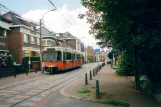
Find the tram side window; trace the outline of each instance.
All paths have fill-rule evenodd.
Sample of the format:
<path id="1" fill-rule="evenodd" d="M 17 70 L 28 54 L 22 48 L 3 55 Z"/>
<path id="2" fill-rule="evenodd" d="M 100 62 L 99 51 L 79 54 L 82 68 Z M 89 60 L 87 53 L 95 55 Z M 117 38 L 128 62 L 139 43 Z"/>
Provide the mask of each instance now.
<path id="1" fill-rule="evenodd" d="M 72 60 L 75 60 L 75 54 L 72 53 Z"/>
<path id="2" fill-rule="evenodd" d="M 66 60 L 72 60 L 72 54 L 68 52 L 66 52 Z"/>
<path id="3" fill-rule="evenodd" d="M 67 60 L 66 59 L 66 54 L 65 56 L 66 52 L 63 52 L 63 61 Z"/>
<path id="4" fill-rule="evenodd" d="M 61 55 L 62 57 L 61 51 L 58 51 L 57 61 L 61 61 Z"/>
<path id="5" fill-rule="evenodd" d="M 77 58 L 79 61 L 80 57 L 80 54 L 77 54 Z"/>

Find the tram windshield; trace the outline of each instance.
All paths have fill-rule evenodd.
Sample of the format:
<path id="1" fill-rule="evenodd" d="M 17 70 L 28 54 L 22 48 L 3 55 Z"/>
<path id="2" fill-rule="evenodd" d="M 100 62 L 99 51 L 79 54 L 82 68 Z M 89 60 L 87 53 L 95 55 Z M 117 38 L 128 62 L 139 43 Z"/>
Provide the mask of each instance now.
<path id="1" fill-rule="evenodd" d="M 58 53 L 57 51 L 51 50 L 49 51 L 45 51 L 44 54 L 44 61 L 48 61 L 49 62 L 53 61 L 57 61 Z"/>

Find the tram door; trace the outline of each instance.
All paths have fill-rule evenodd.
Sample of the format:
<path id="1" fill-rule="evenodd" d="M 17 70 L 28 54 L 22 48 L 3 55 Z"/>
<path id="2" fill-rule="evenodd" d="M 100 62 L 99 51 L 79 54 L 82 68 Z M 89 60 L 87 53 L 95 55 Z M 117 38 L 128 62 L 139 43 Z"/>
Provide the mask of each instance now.
<path id="1" fill-rule="evenodd" d="M 65 71 L 66 68 L 66 52 L 63 52 L 63 65 Z"/>

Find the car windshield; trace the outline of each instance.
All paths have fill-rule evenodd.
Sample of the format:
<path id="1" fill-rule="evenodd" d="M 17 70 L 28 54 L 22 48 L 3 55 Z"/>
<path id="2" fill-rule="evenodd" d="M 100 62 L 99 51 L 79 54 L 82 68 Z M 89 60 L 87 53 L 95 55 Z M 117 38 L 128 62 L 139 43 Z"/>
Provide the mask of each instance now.
<path id="1" fill-rule="evenodd" d="M 57 51 L 47 51 L 45 52 L 44 53 L 44 61 L 57 61 L 57 57 L 58 53 Z"/>

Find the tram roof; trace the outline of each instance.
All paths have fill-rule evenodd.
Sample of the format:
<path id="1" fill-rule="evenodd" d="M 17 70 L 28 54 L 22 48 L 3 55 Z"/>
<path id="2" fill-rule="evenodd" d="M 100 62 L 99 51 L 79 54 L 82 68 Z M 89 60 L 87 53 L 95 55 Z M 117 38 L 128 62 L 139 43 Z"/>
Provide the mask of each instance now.
<path id="1" fill-rule="evenodd" d="M 80 52 L 70 47 L 64 47 L 60 46 L 57 46 L 53 47 L 46 47 L 45 46 L 44 51 L 47 51 L 49 49 L 55 49 L 55 51 L 64 51 L 72 53 L 82 54 L 82 52 Z"/>

